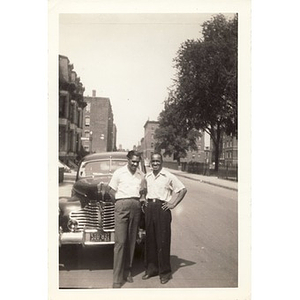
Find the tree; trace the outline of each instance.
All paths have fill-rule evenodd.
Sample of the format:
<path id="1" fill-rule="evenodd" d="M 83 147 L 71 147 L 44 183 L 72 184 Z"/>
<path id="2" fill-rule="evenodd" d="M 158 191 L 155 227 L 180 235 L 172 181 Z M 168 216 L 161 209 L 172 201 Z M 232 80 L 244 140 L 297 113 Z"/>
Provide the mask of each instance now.
<path id="1" fill-rule="evenodd" d="M 188 128 L 185 120 L 180 117 L 180 112 L 176 106 L 178 104 L 174 101 L 172 92 L 170 92 L 168 100 L 165 103 L 164 110 L 160 114 L 158 119 L 159 123 L 159 127 L 156 129 L 155 134 L 156 143 L 155 146 L 156 150 L 164 150 L 163 156 L 169 156 L 173 155 L 175 160 L 180 164 L 180 158 L 186 157 L 187 151 L 189 149 L 197 150 L 196 139 L 200 134 L 198 130 Z"/>
<path id="2" fill-rule="evenodd" d="M 215 147 L 215 169 L 218 170 L 219 152 L 222 133 L 237 135 L 237 44 L 238 20 L 236 14 L 233 19 L 228 20 L 221 14 L 202 24 L 202 30 L 203 38 L 196 40 L 188 40 L 182 44 L 174 60 L 176 65 L 178 78 L 175 82 L 175 88 L 173 100 L 169 105 L 175 107 L 177 112 L 180 112 L 181 119 L 186 120 L 187 129 L 201 129 L 207 132 L 211 137 Z"/>

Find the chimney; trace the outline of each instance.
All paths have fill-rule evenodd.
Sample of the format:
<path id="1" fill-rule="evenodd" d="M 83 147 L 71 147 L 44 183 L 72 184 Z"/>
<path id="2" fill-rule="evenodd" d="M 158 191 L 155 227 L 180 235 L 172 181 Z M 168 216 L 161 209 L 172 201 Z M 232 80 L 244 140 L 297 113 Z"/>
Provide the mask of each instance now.
<path id="1" fill-rule="evenodd" d="M 92 97 L 96 97 L 96 90 L 92 90 Z"/>

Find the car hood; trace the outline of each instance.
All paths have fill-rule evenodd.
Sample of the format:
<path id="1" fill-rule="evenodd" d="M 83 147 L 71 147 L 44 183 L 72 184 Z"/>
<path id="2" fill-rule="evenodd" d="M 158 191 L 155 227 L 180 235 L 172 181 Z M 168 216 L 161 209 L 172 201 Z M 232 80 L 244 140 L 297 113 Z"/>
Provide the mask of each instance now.
<path id="1" fill-rule="evenodd" d="M 84 197 L 87 200 L 110 200 L 111 198 L 108 192 L 109 189 L 108 184 L 112 176 L 110 175 L 102 175 L 104 176 L 99 176 L 84 178 L 80 179 L 76 181 L 73 187 L 73 192 Z"/>

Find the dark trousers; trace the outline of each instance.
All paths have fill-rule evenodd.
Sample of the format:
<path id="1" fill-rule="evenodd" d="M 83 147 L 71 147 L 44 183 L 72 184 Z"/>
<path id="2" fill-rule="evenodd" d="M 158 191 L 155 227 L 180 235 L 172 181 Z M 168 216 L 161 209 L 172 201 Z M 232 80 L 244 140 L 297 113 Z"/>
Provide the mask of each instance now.
<path id="1" fill-rule="evenodd" d="M 113 283 L 122 283 L 124 276 L 124 269 L 129 270 L 132 268 L 132 264 L 134 255 L 136 240 L 138 227 L 140 219 L 141 209 L 141 205 L 139 200 L 133 199 L 123 199 L 117 201 L 115 205 L 115 235 L 114 258 Z"/>
<path id="2" fill-rule="evenodd" d="M 146 274 L 153 276 L 158 275 L 162 278 L 171 279 L 172 276 L 170 260 L 171 231 L 171 222 L 172 220 L 171 211 L 169 210 L 164 211 L 161 206 L 162 206 L 162 201 L 157 201 L 155 202 L 148 202 L 145 212 L 146 241 L 145 250 L 145 260 Z"/>

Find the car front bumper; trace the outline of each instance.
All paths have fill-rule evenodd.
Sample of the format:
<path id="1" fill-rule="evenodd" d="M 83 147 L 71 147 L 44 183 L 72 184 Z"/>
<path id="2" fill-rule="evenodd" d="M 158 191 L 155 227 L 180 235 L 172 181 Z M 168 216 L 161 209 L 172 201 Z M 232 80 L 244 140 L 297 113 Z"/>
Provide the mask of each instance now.
<path id="1" fill-rule="evenodd" d="M 78 232 L 60 232 L 59 235 L 59 246 L 66 245 L 73 245 L 71 244 L 78 245 L 88 246 L 97 245 L 105 245 L 114 244 L 114 232 L 104 232 L 92 229 L 88 229 Z"/>

